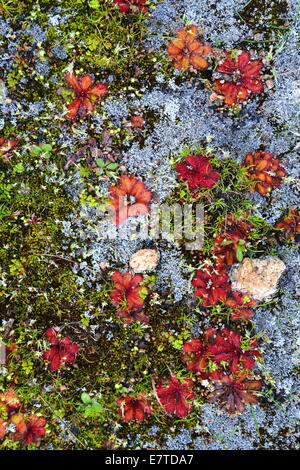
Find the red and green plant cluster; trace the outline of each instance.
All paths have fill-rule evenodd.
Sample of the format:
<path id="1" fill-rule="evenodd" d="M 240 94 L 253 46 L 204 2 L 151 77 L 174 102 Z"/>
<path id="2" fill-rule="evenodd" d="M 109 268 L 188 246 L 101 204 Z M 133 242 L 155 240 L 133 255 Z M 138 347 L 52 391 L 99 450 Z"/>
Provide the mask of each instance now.
<path id="1" fill-rule="evenodd" d="M 135 319 L 145 324 L 149 322 L 149 317 L 142 312 L 144 305 L 144 299 L 148 291 L 146 287 L 142 285 L 144 279 L 142 275 L 138 274 L 133 275 L 127 272 L 123 274 L 117 271 L 112 274 L 111 279 L 114 284 L 114 289 L 109 293 L 112 300 L 112 304 L 118 307 L 116 314 L 119 317 L 125 319 L 125 324 L 132 323 Z"/>
<path id="2" fill-rule="evenodd" d="M 39 444 L 41 438 L 45 436 L 46 432 L 45 426 L 47 422 L 46 419 L 35 414 L 27 413 L 23 406 L 22 401 L 18 396 L 14 390 L 8 390 L 5 392 L 0 394 L 0 439 L 3 439 L 7 434 L 13 441 L 19 441 L 24 445 L 28 445 L 34 443 Z"/>
<path id="3" fill-rule="evenodd" d="M 225 51 L 215 50 L 209 45 L 199 39 L 199 31 L 197 25 L 193 25 L 182 28 L 175 32 L 176 38 L 169 42 L 166 50 L 175 67 L 184 72 L 190 70 L 203 70 L 209 68 L 209 62 L 207 56 L 211 56 L 211 60 L 215 59 L 216 65 L 215 71 L 223 77 L 215 80 L 213 86 L 214 94 L 211 99 L 222 99 L 227 106 L 235 106 L 247 99 L 251 93 L 259 93 L 263 91 L 264 87 L 261 75 L 261 70 L 263 67 L 263 61 L 252 59 L 250 53 L 246 51 Z"/>

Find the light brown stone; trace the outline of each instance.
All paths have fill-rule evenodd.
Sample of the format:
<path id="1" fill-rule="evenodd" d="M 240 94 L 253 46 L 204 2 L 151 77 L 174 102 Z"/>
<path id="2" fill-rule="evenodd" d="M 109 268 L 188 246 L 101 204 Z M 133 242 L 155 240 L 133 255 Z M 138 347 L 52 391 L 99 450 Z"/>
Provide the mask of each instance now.
<path id="1" fill-rule="evenodd" d="M 263 300 L 269 298 L 276 293 L 278 280 L 286 268 L 285 264 L 277 257 L 270 256 L 262 259 L 253 259 L 245 258 L 242 263 L 237 266 L 232 268 L 231 276 L 232 280 L 232 289 L 239 291 L 247 295 L 251 298 L 258 300 Z"/>
<path id="2" fill-rule="evenodd" d="M 156 266 L 158 262 L 158 253 L 156 250 L 150 249 L 142 249 L 133 254 L 130 259 L 129 264 L 132 270 L 136 273 L 140 273 L 145 271 L 149 271 L 153 270 Z"/>

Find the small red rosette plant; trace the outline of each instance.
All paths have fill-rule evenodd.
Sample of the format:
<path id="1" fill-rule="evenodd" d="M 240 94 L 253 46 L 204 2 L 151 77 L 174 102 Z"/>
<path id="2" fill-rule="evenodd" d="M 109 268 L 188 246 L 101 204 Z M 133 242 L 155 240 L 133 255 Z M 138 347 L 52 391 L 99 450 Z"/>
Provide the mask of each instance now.
<path id="1" fill-rule="evenodd" d="M 0 406 L 2 410 L 3 411 L 7 414 L 9 415 L 9 414 L 13 413 L 21 407 L 22 403 L 21 399 L 19 397 L 14 390 L 9 390 L 0 394 Z"/>
<path id="2" fill-rule="evenodd" d="M 66 80 L 74 92 L 77 97 L 67 106 L 68 112 L 68 117 L 73 119 L 78 115 L 83 118 L 89 111 L 94 111 L 94 104 L 98 102 L 103 95 L 107 93 L 107 86 L 103 84 L 99 84 L 93 85 L 93 79 L 90 74 L 86 74 L 79 76 L 73 73 L 68 73 L 64 76 Z"/>
<path id="3" fill-rule="evenodd" d="M 19 441 L 24 445 L 28 445 L 34 443 L 39 445 L 40 440 L 46 433 L 45 426 L 47 422 L 45 418 L 32 414 L 27 415 L 21 410 L 22 406 L 22 401 L 18 396 L 14 390 L 8 390 L 0 394 L 0 439 L 4 438 L 7 434 L 13 441 Z M 11 425 L 13 425 L 13 429 L 12 431 Z"/>
<path id="4" fill-rule="evenodd" d="M 202 379 L 206 379 L 213 376 L 218 368 L 219 367 L 215 367 L 213 371 L 209 371 L 210 361 L 210 356 L 209 348 L 213 341 L 215 336 L 215 328 L 211 328 L 206 330 L 203 339 L 201 340 L 198 338 L 192 338 L 185 343 L 182 348 L 183 353 L 182 358 L 186 364 L 188 370 L 194 372 Z"/>
<path id="5" fill-rule="evenodd" d="M 16 432 L 11 434 L 11 439 L 18 441 L 22 441 L 26 445 L 34 443 L 39 443 L 40 439 L 46 434 L 45 424 L 46 426 L 46 419 L 33 414 L 26 416 L 22 414 L 16 414 L 11 418 L 11 422 L 15 425 Z"/>
<path id="6" fill-rule="evenodd" d="M 243 163 L 241 166 L 246 169 L 246 176 L 252 183 L 251 192 L 256 191 L 263 196 L 267 195 L 275 188 L 279 187 L 283 183 L 283 178 L 287 176 L 286 171 L 282 168 L 280 160 L 268 152 L 261 152 L 259 151 L 252 154 L 247 154 Z"/>
<path id="7" fill-rule="evenodd" d="M 263 357 L 257 349 L 259 341 L 259 338 L 251 338 L 244 347 L 241 336 L 233 331 L 223 327 L 215 336 L 212 345 L 209 347 L 208 352 L 212 360 L 218 364 L 226 363 L 228 366 L 230 371 L 234 374 L 245 368 L 249 370 L 253 368 L 256 362 L 256 358 Z"/>
<path id="8" fill-rule="evenodd" d="M 120 225 L 124 223 L 127 218 L 139 215 L 145 215 L 150 212 L 149 204 L 151 200 L 151 192 L 145 188 L 144 183 L 137 178 L 125 175 L 120 177 L 118 185 L 109 186 L 109 192 L 111 196 L 110 201 L 113 211 L 113 220 L 116 225 Z"/>
<path id="9" fill-rule="evenodd" d="M 226 57 L 218 67 L 217 66 L 216 72 L 225 74 L 225 79 L 219 79 L 215 80 L 214 89 L 216 93 L 222 95 L 223 98 L 226 105 L 231 106 L 243 101 L 247 99 L 250 93 L 258 93 L 263 91 L 263 83 L 260 76 L 260 71 L 263 66 L 262 62 L 258 60 L 252 60 L 250 54 L 247 52 L 241 52 L 236 58 L 226 51 Z"/>
<path id="10" fill-rule="evenodd" d="M 216 305 L 219 301 L 225 301 L 227 297 L 230 290 L 230 281 L 223 263 L 219 263 L 215 266 L 210 266 L 209 264 L 205 264 L 203 268 L 197 271 L 195 276 L 192 281 L 192 285 L 197 288 L 194 293 L 195 297 L 200 297 L 203 301 L 203 305 L 207 307 L 208 306 Z"/>
<path id="11" fill-rule="evenodd" d="M 135 420 L 138 421 L 143 421 L 146 416 L 153 413 L 150 402 L 144 397 L 140 397 L 136 398 L 129 396 L 117 399 L 117 404 L 119 408 L 118 412 L 124 419 L 127 422 Z"/>
<path id="12" fill-rule="evenodd" d="M 217 402 L 231 414 L 242 413 L 244 410 L 246 405 L 258 403 L 258 398 L 256 392 L 260 391 L 262 387 L 261 381 L 256 379 L 246 371 L 242 371 L 238 376 L 224 374 L 217 379 L 214 383 L 214 389 L 210 394 L 208 400 L 213 403 Z"/>
<path id="13" fill-rule="evenodd" d="M 213 167 L 210 163 L 209 159 L 205 156 L 201 155 L 197 155 L 193 156 L 187 156 L 185 162 L 178 163 L 176 166 L 177 175 L 180 180 L 186 180 L 190 189 L 205 188 L 211 188 L 216 184 L 218 179 L 220 175 Z"/>
<path id="14" fill-rule="evenodd" d="M 79 350 L 79 346 L 71 341 L 68 337 L 64 337 L 60 338 L 57 336 L 57 332 L 54 328 L 50 328 L 45 332 L 46 337 L 50 342 L 53 346 L 49 350 L 44 352 L 43 356 L 44 360 L 50 362 L 50 370 L 54 371 L 58 370 L 62 366 L 63 366 L 68 362 L 74 362 L 78 351 Z"/>
<path id="15" fill-rule="evenodd" d="M 230 373 L 237 373 L 242 369 L 252 369 L 256 363 L 256 358 L 262 357 L 258 349 L 258 338 L 251 338 L 246 341 L 238 334 L 233 331 L 226 328 L 219 330 L 211 328 L 206 331 L 203 339 L 197 338 L 193 338 L 184 344 L 182 349 L 184 353 L 182 358 L 187 364 L 189 370 L 202 374 L 201 378 L 205 379 L 209 376 L 211 378 L 217 377 L 217 373 L 224 367 L 229 369 Z M 215 363 L 213 367 L 211 363 Z"/>
<path id="16" fill-rule="evenodd" d="M 254 314 L 253 309 L 257 304 L 256 300 L 251 299 L 239 292 L 236 291 L 231 293 L 229 297 L 226 300 L 226 304 L 231 310 L 230 318 L 233 320 L 239 320 L 243 319 L 244 320 L 249 321 L 253 314 Z"/>
<path id="17" fill-rule="evenodd" d="M 193 25 L 188 27 L 179 29 L 176 33 L 177 38 L 169 42 L 167 48 L 167 52 L 172 60 L 175 68 L 179 70 L 185 71 L 191 68 L 196 70 L 201 69 L 206 69 L 209 64 L 206 58 L 212 51 L 212 47 L 202 42 L 197 39 L 198 35 L 198 29 L 196 25 Z"/>
<path id="18" fill-rule="evenodd" d="M 287 215 L 282 217 L 279 221 L 276 222 L 275 227 L 277 229 L 281 230 L 287 240 L 294 240 L 297 235 L 299 236 L 300 234 L 300 210 L 298 210 L 294 208 L 293 208 L 291 209 L 290 209 Z"/>
<path id="19" fill-rule="evenodd" d="M 191 405 L 188 401 L 194 399 L 194 394 L 192 390 L 193 380 L 188 378 L 180 381 L 177 377 L 173 376 L 169 379 L 163 378 L 156 386 L 156 393 L 159 401 L 163 406 L 167 414 L 174 414 L 181 418 L 185 418 L 190 411 Z"/>
<path id="20" fill-rule="evenodd" d="M 109 293 L 113 304 L 120 307 L 117 312 L 117 316 L 126 319 L 126 324 L 131 323 L 135 320 L 138 320 L 143 323 L 148 323 L 149 320 L 147 316 L 140 312 L 142 311 L 144 304 L 144 299 L 142 295 L 147 293 L 147 288 L 141 285 L 143 283 L 144 279 L 142 275 L 138 274 L 133 275 L 129 273 L 125 273 L 123 274 L 117 271 L 112 274 L 111 279 L 114 284 L 114 289 Z"/>
<path id="21" fill-rule="evenodd" d="M 221 261 L 228 266 L 231 266 L 235 263 L 242 260 L 244 251 L 246 248 L 246 243 L 251 240 L 251 229 L 255 228 L 252 223 L 242 218 L 238 219 L 230 213 L 225 219 L 220 226 L 222 232 L 215 237 L 212 251 L 218 258 Z"/>
<path id="22" fill-rule="evenodd" d="M 144 4 L 146 4 L 148 0 L 113 0 L 113 3 L 118 6 L 121 13 L 129 13 L 130 11 L 137 12 L 148 12 L 148 7 Z"/>

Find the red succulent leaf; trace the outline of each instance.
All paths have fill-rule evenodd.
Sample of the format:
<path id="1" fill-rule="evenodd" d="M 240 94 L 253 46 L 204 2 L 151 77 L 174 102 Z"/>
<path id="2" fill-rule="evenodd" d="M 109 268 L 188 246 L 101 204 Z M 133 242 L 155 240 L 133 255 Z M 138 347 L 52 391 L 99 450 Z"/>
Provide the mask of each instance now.
<path id="1" fill-rule="evenodd" d="M 53 344 L 58 344 L 58 341 L 57 332 L 54 328 L 50 328 L 46 330 L 45 335 L 48 340 L 49 341 Z"/>
<path id="2" fill-rule="evenodd" d="M 276 221 L 275 227 L 283 232 L 287 240 L 294 240 L 296 235 L 300 235 L 300 210 L 298 210 L 294 208 L 293 208 L 291 209 L 290 209 L 287 215 L 283 217 L 277 222 Z"/>
<path id="3" fill-rule="evenodd" d="M 17 346 L 15 342 L 11 342 L 10 345 L 5 347 L 5 350 L 6 364 L 8 364 L 10 360 L 14 355 L 13 353 L 17 350 Z"/>
<path id="4" fill-rule="evenodd" d="M 16 431 L 16 432 L 12 434 L 12 438 L 15 440 L 23 440 L 27 429 L 26 424 L 25 416 L 23 414 L 19 413 L 18 414 L 14 414 L 11 418 L 11 422 L 15 425 Z"/>
<path id="5" fill-rule="evenodd" d="M 126 319 L 125 320 L 125 325 L 130 324 L 135 321 L 139 321 L 141 323 L 149 323 L 149 317 L 142 312 L 138 309 L 130 309 L 132 310 L 126 309 L 119 309 L 116 313 L 117 317 Z"/>
<path id="6" fill-rule="evenodd" d="M 217 171 L 215 171 L 210 163 L 208 158 L 202 155 L 196 155 L 194 156 L 188 156 L 185 161 L 177 164 L 176 167 L 178 178 L 187 181 L 189 188 L 194 189 L 201 187 L 206 188 L 210 188 L 215 185 L 220 175 Z"/>
<path id="7" fill-rule="evenodd" d="M 4 156 L 5 161 L 6 160 L 9 160 L 10 157 L 6 154 L 8 154 L 17 146 L 17 142 L 15 140 L 11 139 L 6 139 L 2 137 L 0 139 L 0 156 Z"/>
<path id="8" fill-rule="evenodd" d="M 214 328 L 210 328 L 205 331 L 203 339 L 201 340 L 198 338 L 193 338 L 186 342 L 182 347 L 183 353 L 182 359 L 186 362 L 188 370 L 195 372 L 202 380 L 209 378 L 214 379 L 218 378 L 220 372 L 220 368 L 217 364 L 213 364 L 212 368 L 212 356 L 209 349 L 211 345 L 213 345 L 217 330 Z"/>
<path id="9" fill-rule="evenodd" d="M 222 95 L 225 103 L 229 106 L 231 106 L 241 101 L 244 101 L 248 96 L 248 91 L 244 86 L 235 84 L 230 82 L 227 82 L 223 80 L 217 79 L 214 84 L 214 90 L 217 94 Z"/>
<path id="10" fill-rule="evenodd" d="M 145 188 L 144 183 L 137 178 L 124 175 L 120 177 L 119 185 L 110 186 L 109 190 L 111 197 L 109 201 L 113 209 L 114 215 L 113 220 L 116 225 L 122 225 L 128 217 L 133 217 L 139 215 L 144 215 L 150 212 L 149 204 L 151 197 L 151 192 Z"/>
<path id="11" fill-rule="evenodd" d="M 262 356 L 257 349 L 258 343 L 258 338 L 251 338 L 249 345 L 247 349 L 243 349 L 241 341 L 241 336 L 233 331 L 224 328 L 215 336 L 213 344 L 208 348 L 208 352 L 211 356 L 212 360 L 218 364 L 225 362 L 228 364 L 229 368 L 232 373 L 237 373 L 241 368 L 252 369 L 256 362 L 255 358 Z"/>
<path id="12" fill-rule="evenodd" d="M 78 114 L 82 117 L 84 117 L 88 111 L 94 111 L 94 105 L 107 91 L 107 86 L 103 84 L 97 84 L 92 87 L 93 81 L 92 77 L 88 74 L 86 74 L 79 76 L 73 73 L 66 73 L 65 78 L 68 83 L 73 90 L 76 96 L 72 102 L 67 106 L 69 118 L 74 119 Z"/>
<path id="13" fill-rule="evenodd" d="M 1 417 L 0 419 L 0 439 L 3 439 L 6 434 L 7 430 L 6 432 L 6 424 L 5 419 L 4 421 Z"/>
<path id="14" fill-rule="evenodd" d="M 39 439 L 44 436 L 46 432 L 45 427 L 47 421 L 43 418 L 32 414 L 27 417 L 22 414 L 16 414 L 10 419 L 16 428 L 16 432 L 11 435 L 12 439 L 19 441 L 23 441 L 25 445 L 30 444 L 34 442 L 37 443 L 41 440 Z"/>
<path id="15" fill-rule="evenodd" d="M 196 338 L 192 338 L 187 342 L 183 345 L 182 349 L 184 353 L 182 357 L 185 362 L 186 362 L 188 370 L 193 371 L 197 373 L 200 373 L 200 377 L 203 379 L 207 378 L 206 368 L 207 366 L 207 351 L 208 347 L 203 342 Z"/>
<path id="16" fill-rule="evenodd" d="M 125 273 L 123 274 L 117 271 L 112 274 L 111 278 L 114 283 L 114 290 L 110 293 L 110 297 L 113 299 L 113 303 L 116 305 L 120 304 L 121 302 L 125 302 L 128 309 L 137 308 L 142 307 L 144 302 L 140 295 L 140 293 L 143 288 L 141 284 L 144 280 L 142 275 L 138 274 L 132 275 L 129 273 Z"/>
<path id="17" fill-rule="evenodd" d="M 126 318 L 126 324 L 131 323 L 137 320 L 143 323 L 148 323 L 149 318 L 141 312 L 144 304 L 144 300 L 141 296 L 141 292 L 145 293 L 146 288 L 140 284 L 145 280 L 140 274 L 131 275 L 130 273 L 125 273 L 123 274 L 118 271 L 113 273 L 111 278 L 114 283 L 114 288 L 110 293 L 110 297 L 112 298 L 113 304 L 122 307 L 117 310 L 117 317 Z"/>
<path id="18" fill-rule="evenodd" d="M 0 404 L 4 404 L 6 411 L 7 414 L 13 413 L 20 408 L 22 404 L 21 400 L 18 396 L 14 390 L 9 390 L 5 392 L 0 394 Z"/>
<path id="19" fill-rule="evenodd" d="M 167 47 L 167 52 L 172 60 L 175 67 L 180 70 L 185 71 L 192 67 L 197 70 L 200 69 L 206 69 L 209 64 L 205 57 L 211 53 L 212 49 L 210 46 L 197 40 L 198 33 L 198 29 L 196 25 L 192 25 L 192 26 L 180 29 L 176 32 L 177 39 L 170 41 Z"/>
<path id="20" fill-rule="evenodd" d="M 197 373 L 201 379 L 206 379 L 211 376 L 212 372 L 208 368 L 210 358 L 209 347 L 213 343 L 215 335 L 216 330 L 214 328 L 206 329 L 203 340 L 201 340 L 198 338 L 192 338 L 185 343 L 182 348 L 183 353 L 182 359 L 186 362 L 188 370 L 192 371 Z"/>
<path id="21" fill-rule="evenodd" d="M 144 420 L 146 414 L 152 414 L 153 411 L 151 407 L 150 402 L 145 399 L 140 399 L 128 396 L 129 397 L 124 397 L 117 400 L 117 404 L 119 408 L 118 412 L 123 416 L 124 420 L 128 422 L 133 420 L 142 421 Z"/>
<path id="22" fill-rule="evenodd" d="M 216 69 L 217 72 L 227 75 L 226 80 L 216 79 L 214 86 L 214 90 L 223 96 L 225 102 L 229 107 L 245 100 L 251 92 L 256 93 L 263 91 L 263 83 L 260 78 L 260 71 L 263 66 L 262 62 L 258 60 L 251 60 L 251 55 L 247 52 L 242 52 L 235 58 L 232 57 L 229 52 L 225 51 L 226 57 Z"/>
<path id="23" fill-rule="evenodd" d="M 222 233 L 216 236 L 214 241 L 213 252 L 221 260 L 227 265 L 230 266 L 238 261 L 237 256 L 237 252 L 241 241 L 245 242 L 251 240 L 250 232 L 254 225 L 250 222 L 244 219 L 244 216 L 238 219 L 233 215 L 229 214 L 220 225 L 220 229 L 222 230 Z"/>
<path id="24" fill-rule="evenodd" d="M 140 128 L 144 126 L 146 121 L 140 116 L 136 115 L 131 117 L 131 123 L 132 127 L 136 128 Z"/>
<path id="25" fill-rule="evenodd" d="M 233 320 L 238 320 L 242 319 L 249 320 L 254 313 L 252 307 L 257 305 L 257 302 L 248 298 L 248 297 L 239 292 L 232 292 L 230 296 L 226 301 L 226 305 L 232 309 L 231 318 Z"/>
<path id="26" fill-rule="evenodd" d="M 158 398 L 160 402 L 164 407 L 166 413 L 170 414 L 174 414 L 181 418 L 185 418 L 189 412 L 191 407 L 187 400 L 193 400 L 194 394 L 191 388 L 193 384 L 193 380 L 188 378 L 182 382 L 174 376 L 169 379 L 163 378 L 156 386 L 156 391 Z"/>
<path id="27" fill-rule="evenodd" d="M 237 376 L 229 375 L 223 374 L 225 375 L 219 377 L 217 381 L 215 381 L 215 387 L 209 397 L 209 402 L 219 402 L 222 407 L 225 407 L 230 414 L 241 413 L 247 404 L 255 404 L 258 402 L 258 398 L 255 392 L 261 390 L 262 385 L 260 380 L 255 379 L 246 371 L 244 371 Z"/>
<path id="28" fill-rule="evenodd" d="M 118 5 L 119 9 L 121 13 L 129 13 L 131 9 L 135 12 L 148 12 L 148 7 L 144 4 L 146 4 L 148 0 L 113 0 L 114 4 Z"/>
<path id="29" fill-rule="evenodd" d="M 225 301 L 227 297 L 230 290 L 230 283 L 229 278 L 223 265 L 219 264 L 214 267 L 207 264 L 201 269 L 197 271 L 196 275 L 192 281 L 192 285 L 196 288 L 194 295 L 204 300 L 203 305 L 206 306 L 216 305 L 220 301 Z"/>
<path id="30" fill-rule="evenodd" d="M 49 350 L 44 352 L 43 357 L 45 360 L 50 362 L 50 369 L 53 371 L 57 370 L 61 366 L 68 362 L 74 362 L 76 354 L 79 349 L 79 345 L 72 343 L 70 339 L 66 337 L 58 338 L 55 329 L 51 328 L 46 331 L 45 336 L 46 334 L 47 339 L 54 345 Z"/>
<path id="31" fill-rule="evenodd" d="M 280 160 L 268 152 L 261 152 L 259 151 L 252 154 L 247 154 L 243 163 L 241 166 L 247 170 L 246 177 L 253 183 L 251 190 L 259 192 L 260 194 L 264 196 L 269 194 L 273 188 L 279 187 L 282 183 L 282 179 L 287 175 L 281 166 Z"/>

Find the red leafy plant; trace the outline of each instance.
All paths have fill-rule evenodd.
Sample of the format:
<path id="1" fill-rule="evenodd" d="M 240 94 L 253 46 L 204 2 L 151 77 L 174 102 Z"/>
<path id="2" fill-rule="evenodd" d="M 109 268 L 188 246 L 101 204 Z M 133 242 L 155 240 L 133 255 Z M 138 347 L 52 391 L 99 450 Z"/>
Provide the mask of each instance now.
<path id="1" fill-rule="evenodd" d="M 196 288 L 194 295 L 201 298 L 204 306 L 211 306 L 216 304 L 221 301 L 225 301 L 227 297 L 230 290 L 230 281 L 223 263 L 219 263 L 214 267 L 206 263 L 203 268 L 197 271 L 195 276 L 192 281 L 192 285 Z"/>
<path id="2" fill-rule="evenodd" d="M 33 213 L 30 218 L 31 219 L 26 220 L 24 223 L 25 226 L 32 225 L 37 225 L 41 224 L 41 221 L 42 219 L 38 217 Z"/>
<path id="3" fill-rule="evenodd" d="M 110 292 L 110 296 L 112 299 L 114 305 L 120 306 L 117 312 L 117 316 L 126 319 L 126 324 L 131 323 L 136 320 L 138 320 L 142 323 L 148 323 L 149 318 L 141 312 L 144 305 L 144 297 L 147 293 L 147 288 L 141 285 L 144 280 L 143 276 L 139 274 L 132 275 L 128 273 L 121 274 L 118 270 L 112 274 L 111 278 L 114 283 L 114 289 Z"/>
<path id="4" fill-rule="evenodd" d="M 17 410 L 21 407 L 22 403 L 21 399 L 18 396 L 14 390 L 9 390 L 0 394 L 0 403 L 4 408 L 4 412 L 8 415 L 15 412 Z"/>
<path id="5" fill-rule="evenodd" d="M 223 261 L 226 265 L 230 266 L 237 262 L 242 260 L 243 256 L 243 251 L 245 250 L 247 241 L 251 240 L 251 236 L 250 232 L 255 226 L 251 223 L 243 218 L 237 219 L 234 215 L 229 214 L 222 223 L 220 227 L 223 232 L 215 237 L 213 249 L 212 250 L 215 255 L 217 255 L 219 260 Z"/>
<path id="6" fill-rule="evenodd" d="M 7 365 L 14 356 L 15 358 L 16 353 L 14 352 L 17 351 L 17 346 L 15 342 L 13 341 L 8 345 L 6 345 L 5 350 L 5 362 Z"/>
<path id="7" fill-rule="evenodd" d="M 296 236 L 296 235 L 300 235 L 300 210 L 298 210 L 294 208 L 293 208 L 291 209 L 290 209 L 287 215 L 283 217 L 275 224 L 275 228 L 282 230 L 287 240 L 294 240 Z"/>
<path id="8" fill-rule="evenodd" d="M 45 426 L 47 422 L 45 418 L 32 414 L 28 416 L 21 414 L 16 414 L 12 416 L 11 421 L 16 427 L 16 432 L 11 434 L 12 439 L 18 441 L 22 441 L 26 445 L 34 443 L 39 443 L 40 439 L 46 434 Z"/>
<path id="9" fill-rule="evenodd" d="M 189 27 L 179 29 L 176 33 L 177 38 L 169 42 L 167 48 L 167 52 L 172 60 L 175 67 L 180 70 L 185 71 L 191 67 L 197 70 L 200 69 L 206 69 L 209 64 L 205 57 L 210 54 L 212 50 L 211 46 L 197 40 L 198 34 L 198 29 L 196 25 L 193 25 Z"/>
<path id="10" fill-rule="evenodd" d="M 180 381 L 177 377 L 173 376 L 168 379 L 164 377 L 156 386 L 156 392 L 158 400 L 164 408 L 166 413 L 170 414 L 174 414 L 181 418 L 185 418 L 189 412 L 191 408 L 191 404 L 186 400 L 191 400 L 194 398 L 194 394 L 191 388 L 194 380 L 187 378 L 182 381 Z"/>
<path id="11" fill-rule="evenodd" d="M 125 421 L 129 422 L 135 420 L 140 421 L 144 420 L 145 416 L 153 413 L 150 402 L 146 398 L 140 394 L 137 398 L 129 396 L 121 398 L 117 400 L 117 404 L 119 407 L 118 413 L 121 414 Z"/>
<path id="12" fill-rule="evenodd" d="M 177 174 L 178 178 L 182 180 L 186 180 L 190 189 L 203 188 L 209 188 L 213 187 L 216 183 L 220 175 L 217 171 L 215 171 L 209 160 L 206 156 L 200 155 L 193 156 L 187 156 L 185 162 L 178 163 L 176 166 Z"/>
<path id="13" fill-rule="evenodd" d="M 246 342 L 242 342 L 242 336 L 227 328 L 223 328 L 214 336 L 213 344 L 209 347 L 208 352 L 212 360 L 218 364 L 226 363 L 230 371 L 234 374 L 238 372 L 243 368 L 252 369 L 256 362 L 256 358 L 263 357 L 257 349 L 259 341 L 259 338 L 251 338 Z"/>
<path id="14" fill-rule="evenodd" d="M 226 305 L 232 309 L 230 316 L 232 320 L 239 320 L 243 319 L 249 321 L 253 314 L 254 313 L 252 307 L 256 306 L 257 302 L 248 298 L 248 297 L 239 292 L 236 291 L 231 293 L 229 297 L 226 300 Z"/>
<path id="15" fill-rule="evenodd" d="M 6 435 L 7 431 L 7 427 L 11 421 L 11 416 L 15 414 L 19 409 L 22 405 L 22 401 L 13 389 L 7 391 L 0 394 L 0 440 Z"/>
<path id="16" fill-rule="evenodd" d="M 145 124 L 146 122 L 144 118 L 143 117 L 138 115 L 133 115 L 130 120 L 132 127 L 137 128 L 142 128 Z"/>
<path id="17" fill-rule="evenodd" d="M 7 431 L 6 426 L 6 421 L 4 419 L 0 418 L 0 439 L 3 439 L 6 434 Z"/>
<path id="18" fill-rule="evenodd" d="M 247 371 L 243 371 L 237 376 L 223 374 L 215 383 L 214 389 L 208 398 L 209 402 L 220 402 L 221 407 L 225 407 L 229 414 L 242 413 L 245 408 L 245 405 L 250 404 L 255 404 L 258 402 L 258 398 L 255 392 L 261 390 L 262 385 L 261 381 L 256 379 Z"/>
<path id="19" fill-rule="evenodd" d="M 57 336 L 57 332 L 54 328 L 50 328 L 46 331 L 45 335 L 52 345 L 51 349 L 44 352 L 43 357 L 45 360 L 50 362 L 50 370 L 54 371 L 65 365 L 65 363 L 75 361 L 76 354 L 79 350 L 79 346 L 71 341 L 68 337 L 64 337 L 60 338 Z"/>
<path id="20" fill-rule="evenodd" d="M 224 328 L 219 331 L 213 328 L 209 328 L 205 333 L 203 339 L 197 338 L 192 338 L 183 345 L 182 349 L 184 353 L 182 357 L 188 366 L 188 370 L 195 372 L 199 375 L 202 380 L 207 378 L 216 379 L 220 376 L 221 368 L 228 367 L 231 373 L 236 373 L 245 368 L 251 370 L 255 364 L 257 357 L 262 357 L 257 349 L 258 343 L 258 338 L 251 338 L 248 340 L 243 340 L 241 336 L 226 328 Z"/>
<path id="21" fill-rule="evenodd" d="M 144 4 L 146 4 L 148 0 L 113 0 L 114 4 L 118 5 L 120 12 L 124 13 L 128 13 L 132 10 L 134 12 L 148 12 L 148 7 Z"/>
<path id="22" fill-rule="evenodd" d="M 287 175 L 285 171 L 281 166 L 280 160 L 268 152 L 262 152 L 258 151 L 251 154 L 247 154 L 243 163 L 241 166 L 246 169 L 246 176 L 253 184 L 251 190 L 252 192 L 256 191 L 264 196 L 269 194 L 273 188 L 279 187 L 282 183 L 283 178 Z"/>
<path id="23" fill-rule="evenodd" d="M 7 434 L 10 424 L 14 424 L 15 429 L 13 433 L 10 429 L 10 436 L 13 440 L 22 441 L 25 446 L 32 443 L 39 443 L 41 437 L 45 435 L 46 431 L 45 429 L 46 419 L 32 414 L 26 415 L 20 411 L 22 405 L 22 401 L 18 396 L 14 390 L 8 390 L 0 394 L 0 413 L 2 416 L 0 419 L 0 440 Z"/>
<path id="24" fill-rule="evenodd" d="M 251 60 L 251 55 L 247 52 L 242 52 L 235 58 L 227 51 L 225 51 L 226 57 L 224 61 L 217 67 L 216 71 L 225 75 L 225 80 L 221 79 L 215 80 L 214 89 L 218 94 L 222 95 L 226 104 L 230 106 L 246 100 L 251 92 L 256 93 L 263 91 L 263 83 L 260 77 L 260 71 L 263 66 L 262 62 L 258 60 Z"/>
<path id="25" fill-rule="evenodd" d="M 0 139 L 0 156 L 4 156 L 5 161 L 6 160 L 9 160 L 10 156 L 7 155 L 17 146 L 17 142 L 15 140 L 11 139 L 6 139 L 2 137 Z"/>
<path id="26" fill-rule="evenodd" d="M 73 73 L 68 73 L 64 76 L 66 80 L 75 93 L 76 97 L 67 107 L 68 111 L 68 118 L 74 119 L 78 114 L 80 117 L 84 117 L 88 111 L 94 111 L 94 104 L 99 101 L 102 96 L 107 92 L 107 86 L 103 84 L 97 84 L 93 86 L 93 79 L 90 74 L 86 74 L 79 76 Z"/>
<path id="27" fill-rule="evenodd" d="M 116 225 L 122 225 L 128 217 L 133 217 L 139 215 L 144 215 L 150 212 L 149 203 L 151 199 L 151 192 L 145 188 L 144 183 L 137 178 L 125 175 L 120 177 L 119 184 L 109 187 L 109 192 L 111 196 L 110 201 L 113 211 L 113 220 Z"/>
<path id="28" fill-rule="evenodd" d="M 204 336 L 202 340 L 198 338 L 192 338 L 185 343 L 182 348 L 183 353 L 182 358 L 187 365 L 187 369 L 194 372 L 199 375 L 201 379 L 206 379 L 209 377 L 214 377 L 218 368 L 218 367 L 211 371 L 209 370 L 210 362 L 210 357 L 209 348 L 211 345 L 215 336 L 215 328 L 211 328 L 206 330 Z"/>

